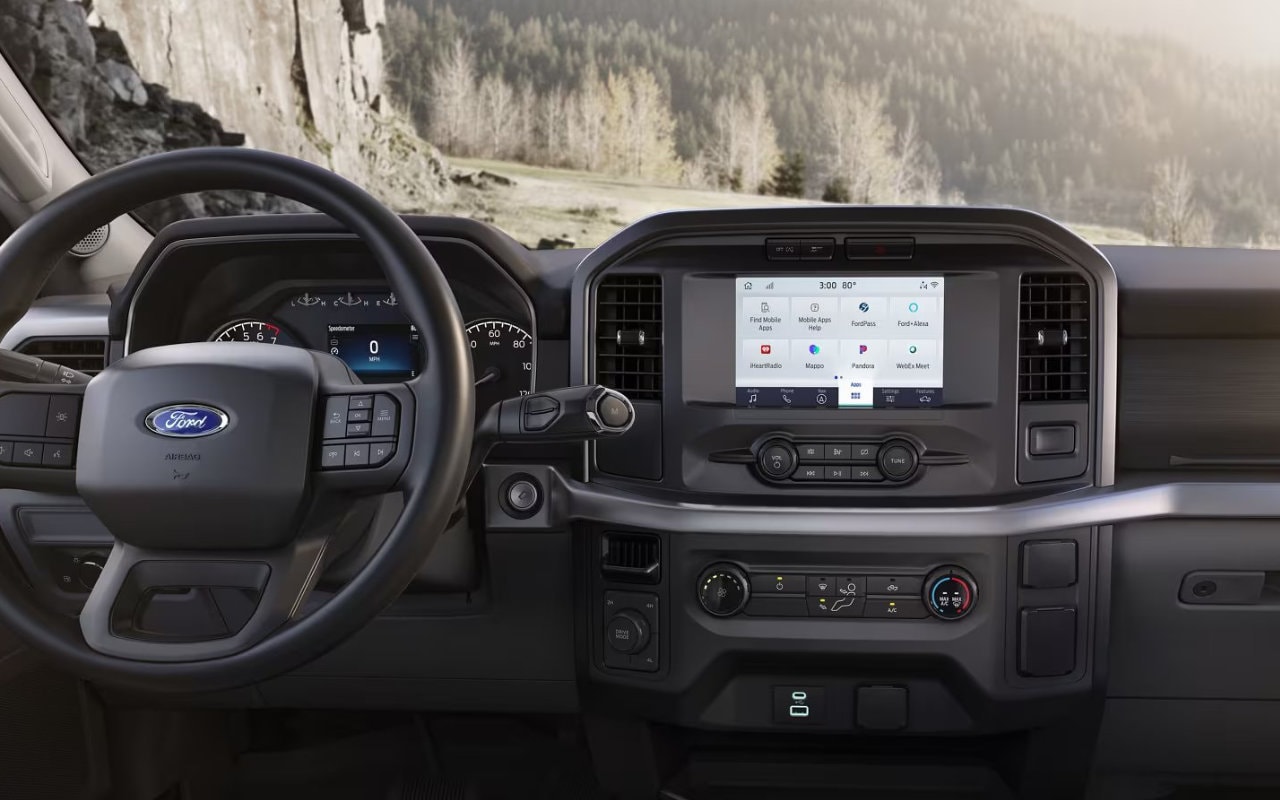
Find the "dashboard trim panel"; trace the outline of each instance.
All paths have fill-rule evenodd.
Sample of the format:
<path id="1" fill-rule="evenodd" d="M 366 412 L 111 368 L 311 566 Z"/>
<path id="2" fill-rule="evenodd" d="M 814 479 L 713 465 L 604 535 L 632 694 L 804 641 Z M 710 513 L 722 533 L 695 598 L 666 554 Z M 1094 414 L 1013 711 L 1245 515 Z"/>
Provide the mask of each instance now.
<path id="1" fill-rule="evenodd" d="M 733 506 L 662 501 L 607 487 L 567 479 L 554 470 L 551 508 L 557 511 L 545 523 L 527 527 L 559 530 L 574 522 L 593 522 L 677 533 L 729 533 L 746 536 L 777 536 L 784 531 L 795 531 L 797 535 L 888 537 L 1000 537 L 1165 518 L 1280 518 L 1280 482 L 1166 482 L 1122 488 L 1081 489 L 1041 499 L 996 506 L 917 508 L 850 508 L 778 506 Z M 506 519 L 503 527 L 526 527 Z"/>

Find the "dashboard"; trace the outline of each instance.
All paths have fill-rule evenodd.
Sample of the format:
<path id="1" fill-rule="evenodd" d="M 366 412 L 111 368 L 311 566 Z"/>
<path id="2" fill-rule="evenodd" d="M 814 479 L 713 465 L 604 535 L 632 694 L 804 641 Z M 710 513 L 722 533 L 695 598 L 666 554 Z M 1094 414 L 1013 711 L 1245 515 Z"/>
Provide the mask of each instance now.
<path id="1" fill-rule="evenodd" d="M 1280 355 L 1280 264 L 1268 253 L 1093 247 L 1048 218 L 1009 209 L 826 208 L 680 212 L 644 219 L 593 251 L 529 252 L 483 223 L 428 217 L 407 218 L 441 264 L 469 329 L 479 410 L 496 401 L 553 388 L 597 382 L 629 396 L 636 420 L 626 436 L 592 443 L 500 447 L 491 454 L 432 558 L 408 593 L 348 643 L 290 675 L 192 703 L 234 706 L 402 708 L 483 712 L 590 713 L 616 768 L 601 779 L 621 788 L 643 780 L 624 766 L 648 763 L 642 742 L 653 730 L 682 730 L 680 759 L 733 751 L 746 764 L 755 745 L 874 759 L 890 752 L 922 764 L 974 763 L 1036 797 L 1069 796 L 1093 770 L 1219 772 L 1267 763 L 1264 752 L 1232 731 L 1280 723 L 1280 685 L 1272 680 L 1280 549 L 1274 542 L 1277 380 L 1265 366 Z M 195 221 L 167 227 L 108 306 L 51 298 L 35 308 L 4 344 L 39 353 L 93 338 L 109 360 L 175 341 L 261 341 L 333 352 L 365 383 L 405 380 L 430 359 L 365 249 L 329 220 L 308 215 Z M 73 614 L 111 537 L 71 495 L 0 491 L 0 530 L 46 601 Z M 366 509 L 364 537 L 328 568 L 318 595 L 337 591 L 386 532 L 383 506 Z M 1016 776 L 998 764 L 1011 741 L 1023 749 Z M 1267 700 L 1242 722 L 1241 700 Z"/>

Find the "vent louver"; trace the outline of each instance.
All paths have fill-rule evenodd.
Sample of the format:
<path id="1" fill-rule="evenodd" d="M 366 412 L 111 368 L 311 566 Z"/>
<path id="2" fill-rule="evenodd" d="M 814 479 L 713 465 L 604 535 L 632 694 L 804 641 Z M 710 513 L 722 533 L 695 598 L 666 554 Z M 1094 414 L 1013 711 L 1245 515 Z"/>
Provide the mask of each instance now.
<path id="1" fill-rule="evenodd" d="M 602 542 L 601 567 L 603 573 L 612 578 L 636 582 L 657 583 L 660 578 L 661 545 L 658 536 L 652 534 L 611 532 L 605 534 Z"/>
<path id="2" fill-rule="evenodd" d="M 26 340 L 17 348 L 17 352 L 46 360 L 91 375 L 97 374 L 105 368 L 107 343 L 105 338 L 35 338 Z"/>
<path id="3" fill-rule="evenodd" d="M 626 275 L 606 277 L 598 287 L 596 297 L 596 382 L 617 390 L 634 400 L 661 400 L 663 388 L 662 357 L 662 283 L 659 275 Z"/>
<path id="4" fill-rule="evenodd" d="M 1028 273 L 1021 276 L 1019 324 L 1019 400 L 1033 402 L 1075 402 L 1089 400 L 1090 374 L 1090 297 L 1088 284 L 1078 275 L 1067 273 Z"/>

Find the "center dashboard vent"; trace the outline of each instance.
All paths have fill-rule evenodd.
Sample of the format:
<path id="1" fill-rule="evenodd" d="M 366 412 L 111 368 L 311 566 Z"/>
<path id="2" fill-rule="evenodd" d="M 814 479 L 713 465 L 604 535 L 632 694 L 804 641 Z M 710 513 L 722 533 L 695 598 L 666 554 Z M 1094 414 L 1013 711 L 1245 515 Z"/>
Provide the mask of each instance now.
<path id="1" fill-rule="evenodd" d="M 1082 277 L 1071 273 L 1023 273 L 1020 285 L 1019 336 L 1019 400 L 1026 402 L 1079 402 L 1089 400 L 1090 374 L 1090 293 L 1088 284 Z"/>
<path id="2" fill-rule="evenodd" d="M 663 389 L 662 339 L 663 322 L 662 280 L 660 275 L 618 275 L 604 278 L 596 289 L 595 353 L 596 382 L 621 392 L 633 400 L 661 400 Z"/>
<path id="3" fill-rule="evenodd" d="M 660 579 L 661 545 L 660 538 L 656 534 L 609 532 L 604 535 L 601 545 L 601 571 L 605 576 L 625 581 L 649 583 L 657 583 Z"/>
<path id="4" fill-rule="evenodd" d="M 105 368 L 106 362 L 107 340 L 101 336 L 89 338 L 37 338 L 27 339 L 17 348 L 17 352 L 49 361 L 94 376 Z"/>

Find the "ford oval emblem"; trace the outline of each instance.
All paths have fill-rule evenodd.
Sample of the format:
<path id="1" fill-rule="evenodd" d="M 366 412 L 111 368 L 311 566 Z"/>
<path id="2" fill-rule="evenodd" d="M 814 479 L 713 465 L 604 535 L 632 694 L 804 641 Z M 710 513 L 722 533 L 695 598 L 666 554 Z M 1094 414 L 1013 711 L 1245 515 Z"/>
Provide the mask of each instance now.
<path id="1" fill-rule="evenodd" d="M 205 405 L 191 404 L 189 405 L 171 405 L 158 408 L 149 413 L 145 419 L 146 426 L 153 433 L 168 437 L 200 437 L 214 434 L 224 429 L 228 424 L 228 416 L 219 409 Z"/>

